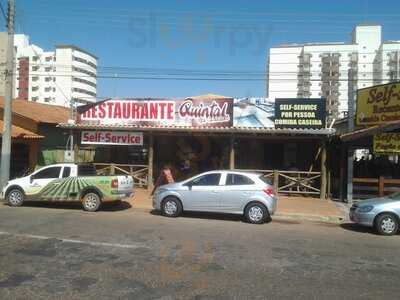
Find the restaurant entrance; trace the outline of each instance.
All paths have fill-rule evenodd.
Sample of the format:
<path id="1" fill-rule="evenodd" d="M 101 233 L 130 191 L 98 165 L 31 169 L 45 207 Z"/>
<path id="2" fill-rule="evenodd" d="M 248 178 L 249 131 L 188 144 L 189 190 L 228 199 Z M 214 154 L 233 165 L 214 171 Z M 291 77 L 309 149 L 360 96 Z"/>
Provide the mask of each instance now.
<path id="1" fill-rule="evenodd" d="M 229 138 L 221 136 L 191 135 L 158 135 L 154 137 L 154 168 L 156 177 L 163 164 L 170 164 L 173 170 L 173 173 L 176 180 L 182 180 L 202 172 L 219 169 L 225 169 L 229 168 Z"/>

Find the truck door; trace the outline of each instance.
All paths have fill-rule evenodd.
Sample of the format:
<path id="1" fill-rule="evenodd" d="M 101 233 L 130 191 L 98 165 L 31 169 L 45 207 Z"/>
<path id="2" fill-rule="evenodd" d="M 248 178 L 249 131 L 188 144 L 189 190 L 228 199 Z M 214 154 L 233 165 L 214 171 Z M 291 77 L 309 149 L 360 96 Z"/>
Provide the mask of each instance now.
<path id="1" fill-rule="evenodd" d="M 30 176 L 30 184 L 29 189 L 33 195 L 37 194 L 41 198 L 36 200 L 51 200 L 56 197 L 57 191 L 57 187 L 60 183 L 59 179 L 61 174 L 61 166 L 50 167 L 44 168 L 35 173 Z"/>

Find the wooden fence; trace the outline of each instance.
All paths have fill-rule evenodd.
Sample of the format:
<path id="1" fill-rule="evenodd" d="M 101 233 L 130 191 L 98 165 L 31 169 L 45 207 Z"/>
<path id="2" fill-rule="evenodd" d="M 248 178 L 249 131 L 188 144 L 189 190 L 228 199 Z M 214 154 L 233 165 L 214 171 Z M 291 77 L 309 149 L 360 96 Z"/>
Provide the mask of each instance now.
<path id="1" fill-rule="evenodd" d="M 269 170 L 240 170 L 243 171 L 249 171 L 256 172 L 264 174 L 264 177 L 270 180 L 274 187 L 274 189 L 278 194 L 307 195 L 321 195 L 321 172 L 295 171 Z"/>
<path id="2" fill-rule="evenodd" d="M 400 179 L 390 179 L 386 178 L 382 177 L 376 178 L 353 178 L 353 197 L 361 199 L 364 198 L 376 197 L 377 196 L 381 197 L 387 194 L 396 192 L 400 192 Z"/>
<path id="3" fill-rule="evenodd" d="M 148 182 L 148 165 L 136 165 L 124 164 L 102 163 L 94 163 L 98 175 L 129 175 L 133 177 L 134 183 L 136 187 L 142 187 L 147 188 L 149 183 Z"/>

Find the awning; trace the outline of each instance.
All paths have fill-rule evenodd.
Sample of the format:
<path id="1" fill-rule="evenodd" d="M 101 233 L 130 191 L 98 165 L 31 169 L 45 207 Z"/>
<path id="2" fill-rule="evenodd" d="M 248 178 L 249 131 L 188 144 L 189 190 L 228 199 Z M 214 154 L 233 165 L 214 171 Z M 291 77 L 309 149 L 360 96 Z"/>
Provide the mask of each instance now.
<path id="1" fill-rule="evenodd" d="M 340 137 L 342 141 L 347 142 L 355 140 L 366 137 L 372 136 L 376 134 L 395 130 L 400 129 L 400 120 L 396 120 L 398 121 L 394 121 L 383 124 L 361 129 L 348 133 L 341 135 Z"/>
<path id="2" fill-rule="evenodd" d="M 136 130 L 143 131 L 166 132 L 195 132 L 230 133 L 243 133 L 250 134 L 248 133 L 276 135 L 282 134 L 283 135 L 308 135 L 325 136 L 335 134 L 335 129 L 294 129 L 278 129 L 271 127 L 209 127 L 175 126 L 155 126 L 147 125 L 149 126 L 129 125 L 114 125 L 82 124 L 74 124 L 62 123 L 57 126 L 62 128 L 69 129 L 103 130 Z"/>
<path id="3" fill-rule="evenodd" d="M 12 130 L 11 134 L 13 139 L 41 139 L 45 137 L 32 132 L 23 128 L 13 125 L 12 126 Z M 0 120 L 0 129 L 1 127 L 0 137 L 2 134 L 3 124 L 4 124 L 3 120 Z"/>

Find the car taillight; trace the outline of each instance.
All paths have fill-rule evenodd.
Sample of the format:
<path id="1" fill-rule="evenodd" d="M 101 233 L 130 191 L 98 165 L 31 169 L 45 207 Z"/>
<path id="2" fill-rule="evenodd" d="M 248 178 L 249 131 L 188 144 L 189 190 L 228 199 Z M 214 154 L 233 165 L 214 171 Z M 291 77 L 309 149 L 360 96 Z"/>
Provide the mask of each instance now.
<path id="1" fill-rule="evenodd" d="M 274 192 L 272 188 L 266 188 L 263 190 L 268 196 L 273 197 L 274 196 Z"/>
<path id="2" fill-rule="evenodd" d="M 111 188 L 118 188 L 118 179 L 113 179 L 111 182 Z"/>

